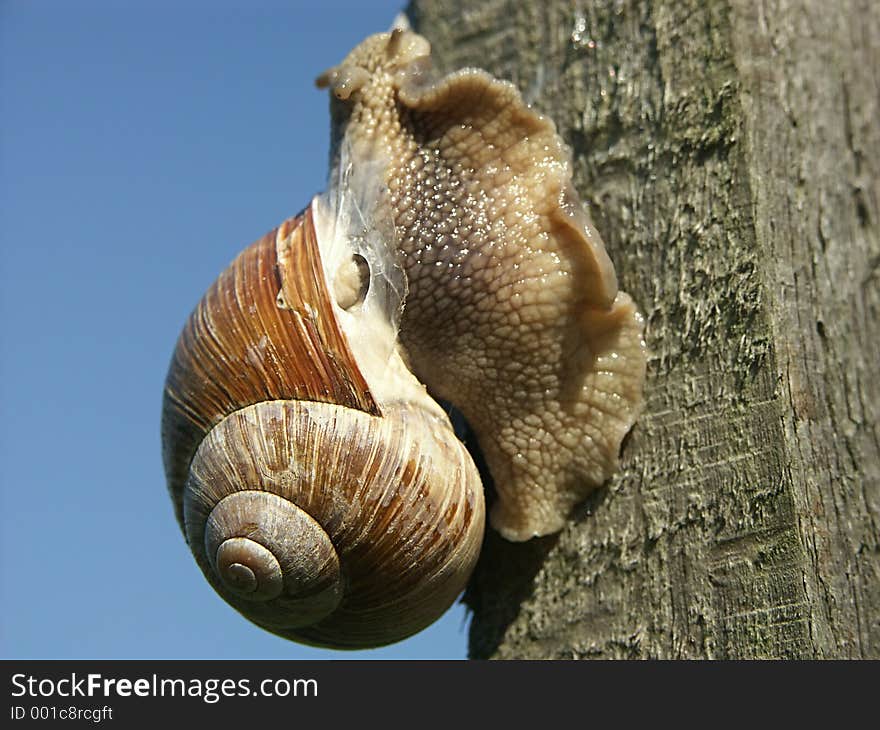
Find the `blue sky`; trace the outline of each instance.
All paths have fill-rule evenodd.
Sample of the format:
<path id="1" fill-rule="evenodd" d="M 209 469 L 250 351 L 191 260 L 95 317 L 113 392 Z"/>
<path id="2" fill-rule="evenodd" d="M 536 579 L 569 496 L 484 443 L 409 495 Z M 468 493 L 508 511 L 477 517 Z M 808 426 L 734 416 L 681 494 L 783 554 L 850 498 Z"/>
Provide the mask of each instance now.
<path id="1" fill-rule="evenodd" d="M 387 28 L 402 3 L 389 1 L 312 3 L 252 1 L 0 0 L 0 394 L 3 416 L 0 423 L 0 656 L 7 658 L 463 658 L 466 653 L 466 616 L 460 605 L 415 638 L 378 651 L 347 653 L 322 651 L 287 642 L 250 625 L 216 596 L 202 577 L 179 532 L 164 485 L 159 438 L 161 393 L 168 361 L 180 327 L 200 295 L 240 249 L 302 207 L 324 185 L 328 138 L 327 98 L 312 85 L 315 75 L 339 61 L 364 36 Z"/>

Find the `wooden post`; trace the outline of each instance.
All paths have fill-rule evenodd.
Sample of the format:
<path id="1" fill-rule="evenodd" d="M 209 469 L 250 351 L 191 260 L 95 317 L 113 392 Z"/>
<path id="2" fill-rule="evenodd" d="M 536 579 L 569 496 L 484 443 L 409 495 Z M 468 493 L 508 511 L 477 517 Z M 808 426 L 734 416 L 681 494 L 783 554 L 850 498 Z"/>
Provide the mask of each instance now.
<path id="1" fill-rule="evenodd" d="M 576 182 L 615 263 L 623 289 L 631 293 L 648 319 L 649 366 L 646 410 L 623 447 L 623 471 L 594 495 L 560 535 L 516 546 L 490 534 L 466 599 L 472 609 L 471 656 L 479 658 L 767 658 L 880 657 L 880 98 L 880 5 L 872 0 L 843 0 L 832 7 L 823 0 L 493 0 L 463 4 L 455 0 L 414 0 L 408 11 L 414 27 L 432 42 L 436 62 L 443 70 L 477 65 L 514 82 L 537 108 L 551 116 L 574 152 Z"/>

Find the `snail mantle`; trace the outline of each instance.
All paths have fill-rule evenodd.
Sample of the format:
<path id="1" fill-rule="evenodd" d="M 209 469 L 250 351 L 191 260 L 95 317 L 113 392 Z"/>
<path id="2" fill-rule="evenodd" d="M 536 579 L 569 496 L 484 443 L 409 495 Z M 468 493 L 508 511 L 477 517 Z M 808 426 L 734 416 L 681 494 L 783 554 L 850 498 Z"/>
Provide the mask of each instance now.
<path id="1" fill-rule="evenodd" d="M 628 295 L 618 289 L 614 268 L 571 183 L 571 160 L 551 121 L 527 107 L 514 86 L 471 68 L 435 80 L 430 71 L 430 44 L 414 32 L 398 30 L 369 37 L 316 83 L 331 90 L 332 136 L 329 187 L 303 210 L 243 251 L 208 290 L 188 320 L 175 348 L 165 387 L 162 426 L 163 453 L 169 491 L 190 548 L 210 584 L 238 611 L 266 630 L 305 644 L 354 649 L 391 644 L 420 630 L 442 615 L 464 588 L 480 551 L 485 520 L 483 491 L 476 468 L 433 396 L 450 401 L 464 414 L 476 436 L 498 491 L 489 522 L 507 540 L 520 541 L 561 530 L 572 508 L 617 469 L 619 446 L 640 412 L 646 361 L 642 318 Z"/>

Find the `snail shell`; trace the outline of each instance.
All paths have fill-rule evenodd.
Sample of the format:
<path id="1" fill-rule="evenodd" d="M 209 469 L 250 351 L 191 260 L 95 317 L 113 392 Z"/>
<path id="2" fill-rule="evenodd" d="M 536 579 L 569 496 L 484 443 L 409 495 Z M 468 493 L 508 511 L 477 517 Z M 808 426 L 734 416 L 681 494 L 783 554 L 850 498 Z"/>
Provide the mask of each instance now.
<path id="1" fill-rule="evenodd" d="M 211 287 L 188 321 L 174 353 L 165 390 L 163 439 L 169 487 L 190 546 L 209 583 L 236 609 L 263 628 L 301 642 L 343 649 L 385 645 L 418 631 L 440 616 L 461 592 L 477 558 L 484 524 L 483 494 L 476 469 L 443 412 L 407 370 L 396 347 L 385 282 L 378 276 L 352 285 L 350 267 L 354 254 L 349 242 L 334 235 L 334 224 L 317 199 L 304 212 L 247 248 Z M 371 258 L 376 254 L 365 245 L 360 250 Z"/>
<path id="2" fill-rule="evenodd" d="M 481 544 L 484 516 L 482 491 L 475 467 L 426 387 L 459 408 L 476 434 L 498 492 L 490 523 L 508 540 L 523 540 L 561 530 L 571 509 L 616 470 L 620 444 L 640 411 L 645 369 L 644 323 L 630 298 L 618 289 L 614 268 L 572 185 L 569 154 L 550 120 L 529 109 L 513 86 L 472 68 L 433 80 L 427 40 L 411 32 L 399 30 L 369 37 L 317 82 L 333 92 L 330 187 L 301 213 L 244 251 L 205 296 L 181 334 L 168 376 L 163 414 L 163 445 L 169 488 L 189 543 L 208 581 L 238 610 L 266 629 L 306 643 L 352 648 L 387 644 L 417 631 L 442 614 L 466 584 Z"/>

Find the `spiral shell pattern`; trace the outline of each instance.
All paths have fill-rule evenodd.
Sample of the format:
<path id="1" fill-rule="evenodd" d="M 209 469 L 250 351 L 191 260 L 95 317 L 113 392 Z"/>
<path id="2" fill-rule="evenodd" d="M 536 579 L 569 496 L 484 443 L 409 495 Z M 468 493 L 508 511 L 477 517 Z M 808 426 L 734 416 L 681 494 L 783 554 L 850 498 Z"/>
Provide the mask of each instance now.
<path id="1" fill-rule="evenodd" d="M 443 413 L 430 401 L 377 401 L 338 322 L 310 208 L 245 250 L 209 290 L 191 317 L 178 343 L 167 382 L 163 432 L 169 486 L 190 547 L 208 581 L 227 602 L 260 627 L 303 643 L 340 648 L 363 648 L 391 643 L 421 630 L 442 614 L 464 587 L 479 553 L 485 516 L 482 489 L 476 469 Z"/>

